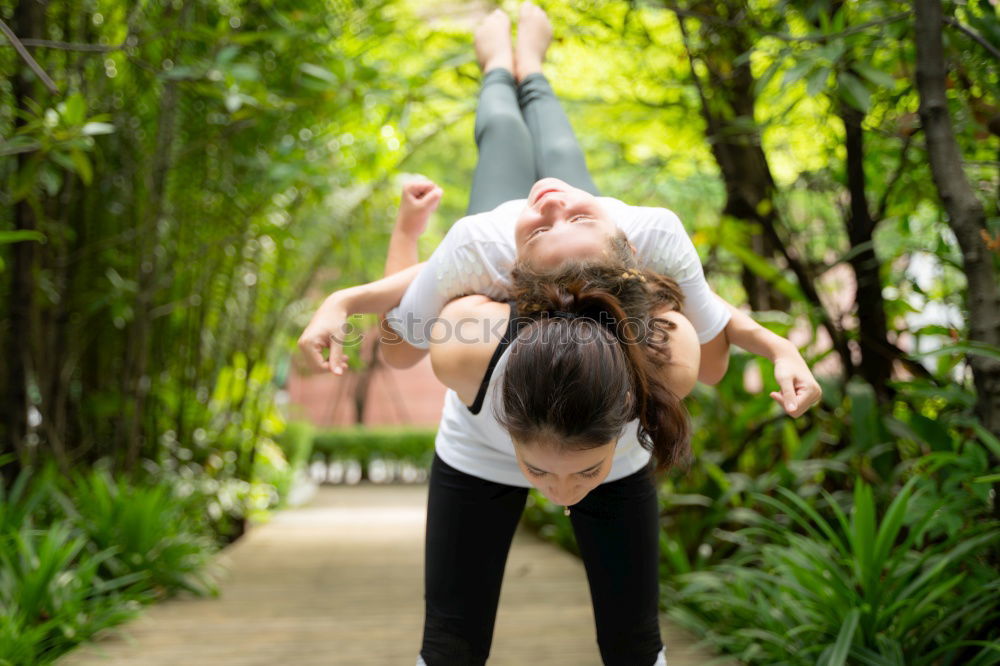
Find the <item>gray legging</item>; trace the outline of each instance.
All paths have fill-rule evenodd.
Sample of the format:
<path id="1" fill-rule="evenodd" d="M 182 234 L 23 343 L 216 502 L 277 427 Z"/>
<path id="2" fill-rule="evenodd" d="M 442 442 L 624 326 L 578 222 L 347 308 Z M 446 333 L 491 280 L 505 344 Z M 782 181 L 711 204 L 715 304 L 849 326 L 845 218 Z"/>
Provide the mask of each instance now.
<path id="1" fill-rule="evenodd" d="M 547 79 L 540 73 L 530 74 L 518 85 L 510 71 L 496 67 L 485 74 L 480 92 L 475 123 L 475 135 L 479 156 L 473 179 L 467 215 L 491 210 L 503 202 L 526 197 L 535 181 L 545 177 L 556 177 L 573 186 L 595 195 L 599 193 L 591 178 L 582 152 L 568 120 Z"/>

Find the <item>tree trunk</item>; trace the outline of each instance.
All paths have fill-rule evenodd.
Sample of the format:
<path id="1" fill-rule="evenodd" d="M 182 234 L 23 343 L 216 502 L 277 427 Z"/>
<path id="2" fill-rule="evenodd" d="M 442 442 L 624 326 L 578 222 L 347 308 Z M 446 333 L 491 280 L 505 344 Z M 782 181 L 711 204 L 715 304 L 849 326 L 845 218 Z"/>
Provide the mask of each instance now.
<path id="1" fill-rule="evenodd" d="M 32 363 L 32 346 L 37 339 L 37 311 L 35 278 L 37 259 L 37 244 L 32 241 L 11 244 L 11 286 L 10 321 L 5 348 L 8 376 L 1 382 L 6 388 L 3 404 L 4 437 L 18 455 L 20 465 L 30 465 L 35 454 L 28 444 L 28 412 L 31 405 L 28 386 L 34 382 Z M 11 28 L 19 38 L 44 38 L 44 30 L 46 3 L 38 0 L 21 0 L 15 8 Z M 20 111 L 27 111 L 26 100 L 40 101 L 38 95 L 40 90 L 34 76 L 24 63 L 19 63 L 17 72 L 12 81 L 14 107 Z M 37 221 L 29 202 L 23 199 L 15 203 L 13 217 L 15 230 L 37 230 Z M 22 153 L 17 156 L 17 172 L 22 174 L 33 157 L 32 153 Z M 15 115 L 14 124 L 15 130 L 25 124 L 20 115 Z M 8 473 L 13 474 L 17 465 L 12 465 Z"/>
<path id="2" fill-rule="evenodd" d="M 986 231 L 984 209 L 964 174 L 961 155 L 951 124 L 945 88 L 945 64 L 942 40 L 942 12 L 939 0 L 915 0 L 915 16 L 917 65 L 916 76 L 919 98 L 919 113 L 925 134 L 932 175 L 962 252 L 967 284 L 969 323 L 968 339 L 1000 348 L 1000 287 L 993 257 L 982 234 Z M 967 360 L 972 369 L 977 393 L 976 411 L 981 422 L 995 437 L 1000 437 L 1000 361 L 979 355 L 969 355 Z M 1000 491 L 1000 482 L 993 482 L 993 516 L 1000 519 L 1000 502 L 995 500 Z M 1000 556 L 994 550 L 994 559 Z"/>
<path id="3" fill-rule="evenodd" d="M 847 186 L 850 194 L 850 208 L 846 223 L 850 245 L 852 249 L 850 263 L 854 271 L 857 285 L 856 300 L 861 361 L 860 368 L 861 375 L 874 389 L 880 401 L 891 399 L 889 384 L 895 355 L 887 337 L 887 326 L 880 272 L 881 264 L 874 250 L 873 235 L 876 224 L 871 215 L 868 203 L 864 167 L 864 152 L 862 122 L 864 114 L 842 104 L 839 113 L 845 128 Z"/>
<path id="4" fill-rule="evenodd" d="M 142 227 L 139 237 L 137 288 L 133 323 L 130 333 L 127 351 L 125 387 L 134 400 L 126 412 L 125 426 L 121 429 L 126 438 L 124 469 L 130 471 L 134 470 L 145 445 L 143 423 L 147 397 L 152 381 L 148 374 L 150 348 L 154 341 L 155 334 L 150 319 L 150 313 L 160 284 L 158 259 L 155 249 L 158 243 L 160 218 L 169 209 L 168 194 L 168 175 L 172 166 L 180 92 L 175 80 L 165 82 L 161 100 L 155 151 L 148 181 L 149 208 L 142 217 Z M 178 16 L 178 30 L 183 28 L 192 3 L 187 3 Z M 176 52 L 173 60 L 179 61 Z"/>
<path id="5" fill-rule="evenodd" d="M 920 98 L 919 112 L 925 134 L 932 175 L 962 252 L 964 270 L 968 285 L 969 339 L 1000 348 L 1000 287 L 993 257 L 983 237 L 986 228 L 984 209 L 964 174 L 962 159 L 954 134 L 948 109 L 945 87 L 945 63 L 942 40 L 942 12 L 939 0 L 918 0 L 914 3 L 915 15 L 917 56 L 916 79 Z M 989 431 L 1000 438 L 1000 361 L 970 353 L 968 360 L 973 372 L 977 393 L 977 413 Z"/>
<path id="6" fill-rule="evenodd" d="M 364 417 L 371 381 L 380 364 L 379 349 L 380 337 L 372 335 L 373 341 L 368 347 L 363 369 L 359 372 L 357 381 L 354 390 L 354 401 L 356 417 L 356 424 L 360 425 L 364 424 Z"/>

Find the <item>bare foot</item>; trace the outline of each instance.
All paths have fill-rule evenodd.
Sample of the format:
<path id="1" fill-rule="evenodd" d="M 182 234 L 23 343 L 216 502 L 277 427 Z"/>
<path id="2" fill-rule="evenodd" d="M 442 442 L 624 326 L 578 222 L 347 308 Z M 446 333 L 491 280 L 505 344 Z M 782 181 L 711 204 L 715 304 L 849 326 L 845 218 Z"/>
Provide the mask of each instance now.
<path id="1" fill-rule="evenodd" d="M 510 30 L 511 26 L 509 17 L 500 9 L 496 9 L 484 18 L 475 32 L 474 40 L 477 56 L 480 66 L 484 74 L 494 68 L 501 67 L 513 73 L 513 54 Z"/>
<path id="2" fill-rule="evenodd" d="M 530 2 L 523 2 L 520 8 L 517 43 L 515 51 L 515 77 L 518 82 L 530 74 L 542 71 L 542 65 L 547 50 L 552 40 L 553 34 L 552 25 L 543 9 Z"/>

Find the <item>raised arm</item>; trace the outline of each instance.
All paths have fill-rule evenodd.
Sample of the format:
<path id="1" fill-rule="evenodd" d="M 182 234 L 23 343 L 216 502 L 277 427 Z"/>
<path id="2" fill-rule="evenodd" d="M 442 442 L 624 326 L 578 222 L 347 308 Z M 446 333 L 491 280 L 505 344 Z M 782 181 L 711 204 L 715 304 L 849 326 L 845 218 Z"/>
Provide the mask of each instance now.
<path id="1" fill-rule="evenodd" d="M 442 189 L 430 181 L 418 181 L 406 185 L 403 189 L 400 207 L 390 240 L 384 274 L 388 276 L 418 263 L 418 240 L 424 231 L 430 215 L 437 207 L 442 195 Z M 412 366 L 426 355 L 426 351 L 410 344 L 396 333 L 386 322 L 384 311 L 380 311 L 381 352 L 384 360 L 392 367 L 403 368 Z M 394 307 L 398 303 L 392 303 L 389 307 Z"/>

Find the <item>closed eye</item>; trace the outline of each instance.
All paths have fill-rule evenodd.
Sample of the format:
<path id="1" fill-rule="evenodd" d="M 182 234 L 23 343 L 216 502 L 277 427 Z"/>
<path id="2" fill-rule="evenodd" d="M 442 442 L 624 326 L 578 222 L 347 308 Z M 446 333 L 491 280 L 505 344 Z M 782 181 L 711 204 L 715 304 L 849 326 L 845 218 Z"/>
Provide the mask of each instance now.
<path id="1" fill-rule="evenodd" d="M 601 470 L 599 466 L 598 468 L 588 472 L 582 472 L 578 475 L 585 478 L 592 478 L 597 476 Z"/>
<path id="2" fill-rule="evenodd" d="M 579 220 L 590 221 L 594 221 L 590 216 L 582 215 L 576 215 L 568 221 L 572 223 Z M 534 237 L 538 234 L 549 229 L 550 228 L 546 226 L 535 229 L 528 237 L 529 239 Z"/>

